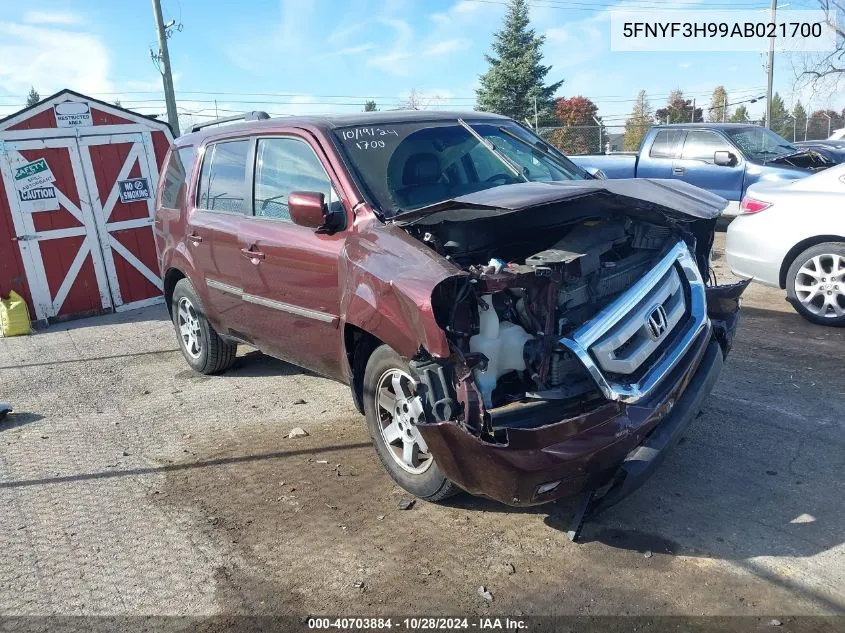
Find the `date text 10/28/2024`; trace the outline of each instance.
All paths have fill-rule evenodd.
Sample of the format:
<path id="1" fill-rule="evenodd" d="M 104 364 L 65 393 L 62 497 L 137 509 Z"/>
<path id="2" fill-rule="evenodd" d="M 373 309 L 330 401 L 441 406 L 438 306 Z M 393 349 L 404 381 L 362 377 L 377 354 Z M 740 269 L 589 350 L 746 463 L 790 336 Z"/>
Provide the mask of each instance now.
<path id="1" fill-rule="evenodd" d="M 369 630 L 389 630 L 393 629 L 413 631 L 464 630 L 491 631 L 516 631 L 526 629 L 528 625 L 525 619 L 505 617 L 453 618 L 441 617 L 383 618 L 369 618 L 363 617 L 341 618 L 309 618 L 307 622 L 308 629 L 315 630 L 348 630 L 352 631 Z"/>

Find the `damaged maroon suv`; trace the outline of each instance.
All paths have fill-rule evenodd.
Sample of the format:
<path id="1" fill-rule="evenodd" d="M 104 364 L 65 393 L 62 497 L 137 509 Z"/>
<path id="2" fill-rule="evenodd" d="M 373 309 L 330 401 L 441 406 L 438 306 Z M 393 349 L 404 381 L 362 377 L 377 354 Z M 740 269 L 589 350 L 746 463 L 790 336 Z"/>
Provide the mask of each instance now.
<path id="1" fill-rule="evenodd" d="M 682 434 L 714 386 L 734 335 L 744 284 L 715 286 L 708 266 L 715 224 L 727 202 L 698 188 L 668 180 L 602 180 L 589 175 L 533 133 L 506 117 L 479 113 L 386 112 L 319 118 L 269 118 L 253 112 L 243 122 L 195 130 L 175 141 L 159 186 L 155 232 L 168 304 L 184 357 L 201 373 L 221 372 L 233 364 L 237 345 L 244 344 L 348 384 L 386 470 L 402 488 L 424 499 L 440 500 L 461 489 L 514 505 L 538 504 L 569 495 L 582 495 L 581 515 L 605 508 L 638 487 Z"/>

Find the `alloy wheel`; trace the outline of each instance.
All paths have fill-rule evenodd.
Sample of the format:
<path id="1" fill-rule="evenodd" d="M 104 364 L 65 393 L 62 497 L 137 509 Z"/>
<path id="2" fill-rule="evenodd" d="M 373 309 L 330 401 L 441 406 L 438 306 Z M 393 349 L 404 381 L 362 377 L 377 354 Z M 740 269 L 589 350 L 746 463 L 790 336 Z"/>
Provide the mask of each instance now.
<path id="1" fill-rule="evenodd" d="M 187 297 L 183 297 L 179 299 L 177 310 L 177 320 L 180 337 L 185 350 L 193 358 L 199 358 L 202 352 L 202 338 L 199 318 L 193 305 Z"/>
<path id="2" fill-rule="evenodd" d="M 838 254 L 820 254 L 812 257 L 802 264 L 797 273 L 794 283 L 795 294 L 803 306 L 811 313 L 824 318 L 842 317 L 845 313 L 845 283 L 843 279 L 845 272 L 845 257 Z"/>
<path id="3" fill-rule="evenodd" d="M 427 446 L 414 423 L 423 419 L 424 414 L 421 399 L 416 393 L 414 380 L 404 371 L 395 368 L 385 371 L 378 381 L 375 396 L 375 403 L 379 418 L 381 434 L 390 454 L 398 465 L 406 471 L 413 474 L 423 474 L 434 462 Z"/>

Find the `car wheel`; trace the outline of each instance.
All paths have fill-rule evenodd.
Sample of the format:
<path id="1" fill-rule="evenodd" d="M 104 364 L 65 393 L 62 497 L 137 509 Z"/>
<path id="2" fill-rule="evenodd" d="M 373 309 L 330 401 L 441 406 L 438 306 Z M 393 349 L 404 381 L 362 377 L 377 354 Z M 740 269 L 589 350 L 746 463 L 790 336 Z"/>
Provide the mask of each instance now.
<path id="1" fill-rule="evenodd" d="M 793 261 L 788 271 L 786 282 L 788 298 L 797 311 L 806 319 L 816 324 L 840 326 L 845 325 L 845 243 L 837 242 L 829 242 L 814 246 L 800 253 Z"/>
<path id="2" fill-rule="evenodd" d="M 214 374 L 228 369 L 234 362 L 238 345 L 228 343 L 221 338 L 208 321 L 201 303 L 190 281 L 186 278 L 180 280 L 175 286 L 172 298 L 172 317 L 183 355 L 190 366 L 196 371 L 203 374 Z"/>
<path id="3" fill-rule="evenodd" d="M 382 345 L 373 352 L 368 361 L 364 376 L 364 407 L 368 428 L 378 454 L 385 468 L 394 480 L 404 489 L 415 496 L 431 501 L 443 500 L 458 491 L 457 487 L 442 474 L 414 423 L 424 417 L 423 408 L 407 363 L 387 345 Z"/>

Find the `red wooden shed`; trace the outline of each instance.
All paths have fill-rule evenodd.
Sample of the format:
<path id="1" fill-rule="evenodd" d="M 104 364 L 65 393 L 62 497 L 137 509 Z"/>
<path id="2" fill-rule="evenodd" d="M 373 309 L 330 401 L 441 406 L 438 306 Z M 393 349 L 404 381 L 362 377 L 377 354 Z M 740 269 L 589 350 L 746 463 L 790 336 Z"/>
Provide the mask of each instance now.
<path id="1" fill-rule="evenodd" d="M 162 163 L 173 136 L 167 123 L 64 89 L 38 103 L 0 121 L 0 295 L 6 297 L 12 289 L 26 298 L 33 319 L 50 320 L 139 307 L 162 301 L 162 289 L 152 231 L 154 196 Z"/>

